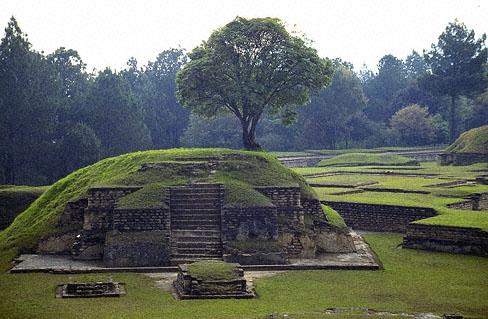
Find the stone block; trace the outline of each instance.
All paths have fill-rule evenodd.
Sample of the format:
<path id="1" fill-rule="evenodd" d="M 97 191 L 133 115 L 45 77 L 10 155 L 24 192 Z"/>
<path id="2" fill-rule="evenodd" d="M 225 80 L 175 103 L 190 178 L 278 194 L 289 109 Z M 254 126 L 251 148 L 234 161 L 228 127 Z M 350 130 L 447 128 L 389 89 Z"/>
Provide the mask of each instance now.
<path id="1" fill-rule="evenodd" d="M 170 246 L 165 231 L 120 232 L 115 231 L 107 233 L 104 247 L 103 258 L 104 264 L 109 267 L 135 267 L 158 266 L 166 266 L 170 264 Z"/>

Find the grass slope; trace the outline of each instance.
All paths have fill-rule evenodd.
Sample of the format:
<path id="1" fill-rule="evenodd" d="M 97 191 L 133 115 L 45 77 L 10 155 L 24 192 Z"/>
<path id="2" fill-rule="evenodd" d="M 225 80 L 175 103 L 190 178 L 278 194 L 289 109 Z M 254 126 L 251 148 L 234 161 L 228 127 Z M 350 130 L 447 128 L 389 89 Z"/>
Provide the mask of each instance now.
<path id="1" fill-rule="evenodd" d="M 0 274 L 0 316 L 5 319 L 30 318 L 44 319 L 51 318 L 84 318 L 88 319 L 123 318 L 181 318 L 221 319 L 226 318 L 266 318 L 273 313 L 290 313 L 290 318 L 294 318 L 294 314 L 301 314 L 300 318 L 307 318 L 330 307 L 362 307 L 395 312 L 432 312 L 438 315 L 446 313 L 461 313 L 467 318 L 488 318 L 488 277 L 486 273 L 488 258 L 402 249 L 397 246 L 403 241 L 401 235 L 377 234 L 370 233 L 364 236 L 384 264 L 385 270 L 377 271 L 351 271 L 347 270 L 315 271 L 290 271 L 271 277 L 254 279 L 258 298 L 247 300 L 175 300 L 170 293 L 156 287 L 155 280 L 144 275 L 131 273 L 78 275 L 26 274 Z M 86 298 L 65 300 L 54 298 L 54 286 L 74 280 L 78 282 L 105 280 L 110 277 L 126 283 L 128 294 L 120 298 Z M 323 316 L 332 319 L 347 317 Z"/>
<path id="2" fill-rule="evenodd" d="M 402 165 L 402 166 L 409 165 L 415 165 L 419 164 L 416 161 L 406 157 L 394 154 L 387 154 L 359 153 L 350 153 L 346 154 L 342 154 L 328 159 L 324 159 L 319 162 L 318 166 L 357 166 L 380 165 L 387 165 L 391 166 Z"/>
<path id="3" fill-rule="evenodd" d="M 488 124 L 480 127 L 472 129 L 461 134 L 459 138 L 445 150 L 448 152 L 455 153 L 471 153 L 488 154 Z"/>
<path id="4" fill-rule="evenodd" d="M 256 186 L 276 185 L 281 186 L 300 186 L 303 196 L 310 198 L 317 196 L 301 176 L 280 164 L 274 156 L 261 152 L 236 151 L 225 149 L 173 149 L 171 150 L 156 150 L 132 153 L 106 159 L 87 167 L 77 170 L 54 184 L 24 212 L 18 216 L 10 227 L 0 233 L 0 255 L 4 255 L 4 259 L 13 256 L 19 251 L 27 251 L 33 249 L 41 237 L 47 234 L 59 233 L 67 230 L 56 228 L 58 219 L 68 201 L 86 196 L 86 192 L 89 187 L 104 185 L 141 185 L 144 187 L 121 202 L 121 206 L 143 207 L 162 206 L 164 187 L 192 182 L 210 182 L 223 183 L 226 188 L 226 196 L 224 200 L 227 205 L 240 206 L 260 206 L 271 205 L 270 200 L 252 188 Z M 190 174 L 181 168 L 183 161 L 178 163 L 177 158 L 224 156 L 222 155 L 235 156 L 225 160 L 224 168 L 212 174 L 205 170 L 193 170 Z M 164 169 L 151 169 L 140 171 L 141 164 L 154 163 L 164 165 Z"/>

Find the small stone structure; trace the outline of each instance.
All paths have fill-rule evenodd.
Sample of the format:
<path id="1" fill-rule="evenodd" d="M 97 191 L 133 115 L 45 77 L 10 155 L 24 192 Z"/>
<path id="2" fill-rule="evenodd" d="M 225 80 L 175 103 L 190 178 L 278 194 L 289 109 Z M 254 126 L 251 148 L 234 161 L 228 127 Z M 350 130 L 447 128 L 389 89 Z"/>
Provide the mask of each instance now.
<path id="1" fill-rule="evenodd" d="M 161 207 L 145 208 L 121 208 L 117 206 L 119 199 L 140 189 L 140 186 L 124 186 L 94 187 L 89 189 L 87 198 L 68 203 L 60 219 L 61 225 L 70 225 L 70 229 L 81 229 L 67 233 L 46 238 L 39 243 L 38 253 L 72 254 L 75 259 L 101 261 L 108 267 L 140 267 L 176 265 L 202 259 L 214 259 L 245 264 L 287 264 L 291 258 L 314 258 L 322 253 L 354 252 L 355 246 L 349 231 L 329 224 L 318 200 L 303 198 L 298 187 L 256 187 L 257 191 L 270 198 L 272 204 L 265 207 L 233 207 L 222 204 L 225 190 L 221 184 L 196 183 L 184 186 L 169 187 L 166 192 L 166 203 L 161 203 Z"/>
<path id="2" fill-rule="evenodd" d="M 440 161 L 440 165 L 470 165 L 476 163 L 488 162 L 488 154 L 476 153 L 451 153 L 447 152 L 439 155 Z"/>
<path id="3" fill-rule="evenodd" d="M 414 221 L 431 217 L 436 216 L 437 212 L 433 208 L 389 205 L 379 204 L 372 204 L 345 202 L 326 201 L 324 203 L 336 210 L 343 218 L 346 224 L 354 229 L 361 230 L 385 232 L 394 232 L 405 233 L 408 225 Z"/>
<path id="4" fill-rule="evenodd" d="M 105 297 L 118 297 L 122 296 L 126 294 L 125 287 L 125 283 L 113 282 L 92 282 L 88 283 L 71 283 L 59 285 L 56 288 L 56 298 L 82 298 Z"/>
<path id="5" fill-rule="evenodd" d="M 255 297 L 255 292 L 251 289 L 248 288 L 243 270 L 239 264 L 234 264 L 233 263 L 237 277 L 233 279 L 207 279 L 195 277 L 188 271 L 188 264 L 182 264 L 178 266 L 179 271 L 178 272 L 177 279 L 172 283 L 179 299 L 217 299 L 236 298 L 240 299 L 247 298 L 251 298 Z"/>
<path id="6" fill-rule="evenodd" d="M 482 230 L 477 228 L 454 227 L 438 225 L 416 224 L 409 224 L 407 228 L 406 234 L 403 240 L 403 247 L 407 248 L 456 253 L 484 256 L 488 256 L 488 232 Z"/>
<path id="7" fill-rule="evenodd" d="M 488 193 L 477 193 L 471 195 L 464 200 L 464 201 L 447 205 L 450 208 L 481 211 L 479 210 L 488 210 Z"/>

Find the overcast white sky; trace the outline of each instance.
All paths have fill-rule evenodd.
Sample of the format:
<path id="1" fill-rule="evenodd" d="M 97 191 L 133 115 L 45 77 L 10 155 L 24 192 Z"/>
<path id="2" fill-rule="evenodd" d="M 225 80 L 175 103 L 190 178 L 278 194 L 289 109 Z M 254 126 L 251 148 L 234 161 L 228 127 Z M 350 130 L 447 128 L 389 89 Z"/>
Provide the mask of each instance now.
<path id="1" fill-rule="evenodd" d="M 172 0 L 148 1 L 102 0 L 0 0 L 0 23 L 2 30 L 12 15 L 16 17 L 23 31 L 27 33 L 34 49 L 49 53 L 61 46 L 77 50 L 90 69 L 95 68 L 100 70 L 108 66 L 121 70 L 131 56 L 136 57 L 141 64 L 145 64 L 163 50 L 180 45 L 189 50 L 208 38 L 212 31 L 230 21 L 237 16 L 252 17 L 278 17 L 296 29 L 303 32 L 311 39 L 321 55 L 325 57 L 337 57 L 352 62 L 358 70 L 364 63 L 374 70 L 379 59 L 388 52 L 403 59 L 414 49 L 420 52 L 424 49 L 428 49 L 449 22 L 457 18 L 476 31 L 477 36 L 488 32 L 488 0 L 386 0 L 382 1 L 358 0 L 300 0 Z"/>

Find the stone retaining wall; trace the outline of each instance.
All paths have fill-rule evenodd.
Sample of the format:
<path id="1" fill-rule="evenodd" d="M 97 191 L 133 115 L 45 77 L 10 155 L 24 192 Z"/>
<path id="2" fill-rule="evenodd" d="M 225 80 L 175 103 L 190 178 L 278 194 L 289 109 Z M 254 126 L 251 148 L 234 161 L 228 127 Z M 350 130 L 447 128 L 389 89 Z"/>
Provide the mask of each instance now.
<path id="1" fill-rule="evenodd" d="M 440 165 L 469 165 L 476 163 L 483 162 L 488 162 L 488 154 L 468 153 L 445 153 L 440 155 Z"/>
<path id="2" fill-rule="evenodd" d="M 455 227 L 435 225 L 415 224 L 409 224 L 407 228 L 406 235 L 403 240 L 403 247 L 407 248 L 456 253 L 469 254 L 483 256 L 488 256 L 488 232 L 482 230 L 478 228 Z"/>
<path id="3" fill-rule="evenodd" d="M 323 157 L 306 157 L 288 158 L 284 157 L 282 158 L 278 158 L 279 160 L 284 166 L 292 168 L 295 167 L 306 167 L 315 166 L 320 162 Z"/>
<path id="4" fill-rule="evenodd" d="M 103 260 L 105 265 L 111 267 L 130 267 L 165 266 L 170 264 L 170 250 L 168 240 L 168 234 L 164 231 L 152 231 L 120 232 L 114 231 L 107 233 L 103 250 Z"/>
<path id="5" fill-rule="evenodd" d="M 353 229 L 383 232 L 397 232 L 404 233 L 408 224 L 413 221 L 435 216 L 438 214 L 434 209 L 430 208 L 372 204 L 325 201 L 324 203 L 338 212 L 343 218 L 346 224 Z"/>
<path id="6" fill-rule="evenodd" d="M 115 209 L 113 212 L 113 229 L 121 231 L 143 231 L 166 230 L 169 235 L 170 229 L 170 220 L 169 209 L 157 208 L 147 208 L 143 209 Z"/>
<path id="7" fill-rule="evenodd" d="M 121 186 L 122 187 L 96 187 L 88 189 L 88 208 L 103 209 L 103 208 L 110 209 L 115 207 L 117 202 L 120 198 L 138 190 L 142 188 L 137 186 L 129 186 L 125 187 Z"/>
<path id="8" fill-rule="evenodd" d="M 255 187 L 255 189 L 264 195 L 271 199 L 273 204 L 278 207 L 301 207 L 301 195 L 299 187 Z"/>
<path id="9" fill-rule="evenodd" d="M 258 207 L 240 208 L 224 207 L 222 210 L 222 223 L 221 227 L 222 237 L 222 242 L 238 240 L 258 239 L 263 240 L 272 240 L 276 239 L 278 233 L 277 212 L 277 207 Z"/>
<path id="10" fill-rule="evenodd" d="M 479 193 L 475 194 L 472 194 L 467 200 L 460 202 L 447 205 L 450 208 L 460 209 L 471 210 L 488 210 L 488 193 Z"/>

